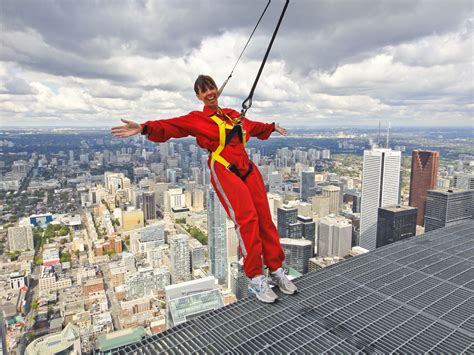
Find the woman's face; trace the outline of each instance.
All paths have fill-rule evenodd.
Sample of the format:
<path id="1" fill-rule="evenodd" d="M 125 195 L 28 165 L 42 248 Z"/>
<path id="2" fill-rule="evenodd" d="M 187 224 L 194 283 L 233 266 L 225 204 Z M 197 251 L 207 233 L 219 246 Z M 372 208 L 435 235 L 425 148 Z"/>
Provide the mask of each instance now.
<path id="1" fill-rule="evenodd" d="M 204 103 L 204 105 L 212 109 L 217 109 L 218 105 L 218 89 L 213 87 L 208 87 L 203 90 L 200 89 L 197 95 L 196 95 L 198 99 Z"/>

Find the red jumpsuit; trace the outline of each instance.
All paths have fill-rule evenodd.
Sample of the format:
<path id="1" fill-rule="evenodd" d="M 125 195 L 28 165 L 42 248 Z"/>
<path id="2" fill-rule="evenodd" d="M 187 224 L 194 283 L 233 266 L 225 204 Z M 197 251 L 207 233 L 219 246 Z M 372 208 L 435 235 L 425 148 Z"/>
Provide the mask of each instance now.
<path id="1" fill-rule="evenodd" d="M 255 164 L 252 171 L 244 181 L 217 161 L 213 161 L 209 158 L 208 163 L 211 173 L 211 182 L 228 216 L 233 220 L 238 238 L 240 250 L 244 260 L 244 273 L 251 278 L 262 273 L 262 262 L 273 271 L 281 266 L 285 256 L 280 244 L 278 232 L 272 220 L 263 179 Z M 146 122 L 148 139 L 155 142 L 164 142 L 171 138 L 179 138 L 189 136 L 193 136 L 200 147 L 214 152 L 219 146 L 219 132 L 218 125 L 209 117 L 216 115 L 231 125 L 231 121 L 205 106 L 203 111 L 193 111 L 186 115 L 175 118 Z M 236 166 L 242 176 L 246 174 L 249 168 L 250 160 L 240 139 L 235 134 L 220 154 L 225 159 L 230 163 Z M 263 140 L 268 139 L 274 129 L 274 124 L 255 122 L 245 118 L 242 121 L 243 130 L 246 131 L 247 141 L 251 137 L 256 137 Z M 230 109 L 223 109 L 224 113 L 230 117 L 235 118 L 240 116 L 237 111 Z"/>

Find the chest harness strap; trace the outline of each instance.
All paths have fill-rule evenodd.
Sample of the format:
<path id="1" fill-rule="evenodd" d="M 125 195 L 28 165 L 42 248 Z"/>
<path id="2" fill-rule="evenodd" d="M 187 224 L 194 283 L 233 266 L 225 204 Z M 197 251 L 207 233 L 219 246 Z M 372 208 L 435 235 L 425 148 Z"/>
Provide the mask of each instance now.
<path id="1" fill-rule="evenodd" d="M 246 138 L 246 133 L 242 127 L 242 122 L 237 118 L 231 118 L 223 113 L 222 114 L 226 117 L 234 124 L 232 125 L 227 123 L 216 115 L 209 117 L 218 125 L 219 131 L 219 145 L 217 149 L 211 153 L 211 160 L 218 162 L 231 171 L 244 181 L 246 179 L 253 169 L 252 163 L 249 161 L 249 168 L 247 172 L 243 175 L 241 175 L 236 166 L 230 163 L 224 158 L 220 154 L 228 143 L 229 143 L 234 135 L 238 133 L 239 139 L 244 146 L 245 147 L 247 139 Z M 226 129 L 232 130 L 226 136 Z"/>

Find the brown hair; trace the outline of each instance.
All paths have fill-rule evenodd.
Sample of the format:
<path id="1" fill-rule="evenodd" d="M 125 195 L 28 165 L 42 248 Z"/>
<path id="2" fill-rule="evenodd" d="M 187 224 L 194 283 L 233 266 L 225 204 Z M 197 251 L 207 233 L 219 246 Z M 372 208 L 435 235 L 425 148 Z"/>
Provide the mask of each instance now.
<path id="1" fill-rule="evenodd" d="M 195 82 L 194 86 L 194 90 L 196 94 L 198 94 L 200 90 L 201 92 L 206 90 L 210 88 L 214 88 L 217 89 L 217 86 L 213 78 L 207 75 L 201 75 L 203 74 L 199 75 Z"/>

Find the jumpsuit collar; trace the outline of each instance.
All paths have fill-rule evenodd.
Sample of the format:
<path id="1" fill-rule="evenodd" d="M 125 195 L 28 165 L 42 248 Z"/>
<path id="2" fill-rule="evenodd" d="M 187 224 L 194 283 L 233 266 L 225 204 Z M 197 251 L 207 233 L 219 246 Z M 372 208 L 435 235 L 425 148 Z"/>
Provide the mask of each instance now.
<path id="1" fill-rule="evenodd" d="M 210 117 L 217 114 L 217 110 L 212 109 L 206 106 L 204 106 L 203 111 L 203 112 L 205 115 Z"/>

